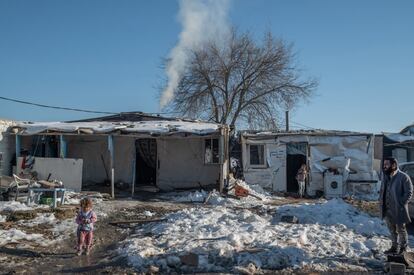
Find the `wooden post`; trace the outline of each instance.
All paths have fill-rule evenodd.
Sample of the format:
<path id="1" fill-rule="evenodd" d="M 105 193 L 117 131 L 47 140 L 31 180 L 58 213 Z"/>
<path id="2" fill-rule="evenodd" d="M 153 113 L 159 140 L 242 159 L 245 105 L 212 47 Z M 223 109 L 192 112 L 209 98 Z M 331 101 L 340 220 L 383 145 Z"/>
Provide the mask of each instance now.
<path id="1" fill-rule="evenodd" d="M 62 158 L 66 158 L 67 156 L 67 145 L 64 135 L 60 135 L 60 148 L 59 152 L 60 150 L 59 157 Z"/>
<path id="2" fill-rule="evenodd" d="M 228 164 L 229 166 L 228 158 L 228 154 L 229 154 L 228 150 L 228 146 L 229 140 L 228 138 L 229 132 L 227 127 L 223 127 L 220 132 L 221 134 L 219 141 L 220 162 L 221 164 L 220 175 L 219 192 L 223 192 L 224 187 L 225 183 L 228 179 Z"/>
<path id="3" fill-rule="evenodd" d="M 15 145 L 16 149 L 15 147 L 16 153 L 16 165 L 17 167 L 18 158 L 20 157 L 21 143 L 21 136 L 16 134 L 15 139 Z"/>
<path id="4" fill-rule="evenodd" d="M 108 150 L 110 154 L 110 162 L 111 180 L 111 197 L 114 198 L 115 198 L 114 189 L 114 148 L 113 137 L 112 135 L 108 135 Z"/>
<path id="5" fill-rule="evenodd" d="M 135 156 L 133 160 L 132 169 L 132 181 L 131 198 L 133 198 L 134 197 L 135 187 L 136 171 L 136 153 L 134 154 Z"/>

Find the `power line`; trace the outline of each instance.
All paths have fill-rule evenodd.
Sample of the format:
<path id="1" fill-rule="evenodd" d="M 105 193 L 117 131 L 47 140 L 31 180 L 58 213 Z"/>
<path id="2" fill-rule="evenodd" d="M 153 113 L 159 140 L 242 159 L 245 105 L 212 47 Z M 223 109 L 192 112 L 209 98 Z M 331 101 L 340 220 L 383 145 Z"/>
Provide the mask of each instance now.
<path id="1" fill-rule="evenodd" d="M 316 128 L 305 125 L 297 122 L 291 121 L 291 123 L 304 127 L 309 129 L 316 130 L 318 130 Z"/>
<path id="2" fill-rule="evenodd" d="M 10 98 L 6 97 L 0 96 L 0 99 L 17 103 L 46 108 L 71 111 L 90 113 L 103 114 L 117 114 L 119 113 L 112 112 L 100 111 L 96 111 L 83 109 L 64 107 L 47 105 L 25 101 Z M 157 114 L 155 115 L 174 114 L 179 114 L 182 112 L 177 111 L 175 112 L 164 112 L 144 113 L 150 115 Z M 289 121 L 293 124 L 294 124 L 310 129 L 315 129 L 313 130 L 317 129 L 303 124 L 292 121 Z M 299 128 L 298 126 L 294 126 L 295 128 Z"/>
<path id="3" fill-rule="evenodd" d="M 96 111 L 88 110 L 75 108 L 61 107 L 35 103 L 31 102 L 24 101 L 10 98 L 0 96 L 0 100 L 1 99 L 8 101 L 24 104 L 29 105 L 46 108 L 56 109 L 63 110 L 73 111 L 89 113 L 106 114 L 119 114 L 117 113 L 112 112 Z"/>
<path id="4" fill-rule="evenodd" d="M 119 114 L 114 112 L 99 111 L 95 111 L 82 109 L 74 108 L 63 107 L 41 104 L 25 101 L 9 98 L 0 96 L 0 99 L 13 102 L 18 103 L 29 105 L 46 108 L 50 108 L 62 110 L 67 110 L 71 111 L 84 112 L 90 113 L 105 114 Z M 146 113 L 144 114 L 153 115 L 174 114 L 177 114 L 182 113 L 177 111 L 178 112 L 158 112 Z"/>

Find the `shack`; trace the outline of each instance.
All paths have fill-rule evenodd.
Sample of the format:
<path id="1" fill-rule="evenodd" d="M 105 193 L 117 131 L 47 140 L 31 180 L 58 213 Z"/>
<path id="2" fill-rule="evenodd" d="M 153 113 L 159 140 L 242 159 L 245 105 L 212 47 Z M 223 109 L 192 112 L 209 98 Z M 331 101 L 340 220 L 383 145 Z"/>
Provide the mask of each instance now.
<path id="1" fill-rule="evenodd" d="M 40 178 L 54 178 L 62 180 L 67 188 L 80 192 L 86 185 L 110 182 L 112 196 L 114 196 L 114 187 L 117 183 L 121 186 L 130 185 L 132 193 L 141 187 L 154 187 L 161 190 L 168 190 L 194 188 L 213 186 L 221 190 L 228 176 L 228 141 L 229 131 L 228 126 L 205 122 L 157 116 L 141 113 L 119 113 L 121 114 L 83 120 L 67 122 L 18 122 L 9 128 L 9 134 L 15 136 L 15 152 L 17 159 L 17 171 L 25 168 L 26 155 L 22 156 L 22 148 L 26 149 L 27 154 L 35 158 L 32 169 L 36 171 Z"/>
<path id="2" fill-rule="evenodd" d="M 311 195 L 323 194 L 327 197 L 342 197 L 349 191 L 354 193 L 358 191 L 369 194 L 377 188 L 378 174 L 373 170 L 374 134 L 338 131 L 312 130 L 310 131 L 268 132 L 243 132 L 241 136 L 243 167 L 243 173 L 247 183 L 260 184 L 263 188 L 272 191 L 297 193 L 298 185 L 295 177 L 298 170 L 302 164 L 306 164 L 309 170 L 309 175 L 306 186 L 306 194 Z"/>
<path id="3" fill-rule="evenodd" d="M 412 124 L 407 126 L 398 133 L 384 133 L 378 137 L 383 147 L 383 157 L 387 157 L 392 156 L 396 158 L 400 163 L 409 162 L 414 162 L 414 124 Z"/>

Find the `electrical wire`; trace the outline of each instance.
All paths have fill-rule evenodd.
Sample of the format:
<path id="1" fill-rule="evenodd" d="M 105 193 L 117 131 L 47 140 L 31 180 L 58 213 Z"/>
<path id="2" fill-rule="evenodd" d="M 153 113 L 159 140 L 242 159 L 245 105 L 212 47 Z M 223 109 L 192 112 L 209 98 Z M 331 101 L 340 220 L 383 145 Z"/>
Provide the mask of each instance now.
<path id="1" fill-rule="evenodd" d="M 105 114 L 118 114 L 120 113 L 113 112 L 101 111 L 97 111 L 82 109 L 65 107 L 55 106 L 48 105 L 35 103 L 31 102 L 14 99 L 6 97 L 0 96 L 0 99 L 17 103 L 23 104 L 40 107 L 46 108 L 50 108 L 55 109 L 73 111 L 90 113 Z M 178 112 L 157 112 L 145 113 L 143 114 L 154 115 L 175 114 L 180 114 L 181 112 L 176 111 Z"/>
<path id="2" fill-rule="evenodd" d="M 0 96 L 0 99 L 13 102 L 18 103 L 35 106 L 39 107 L 56 109 L 63 110 L 73 111 L 89 113 L 106 114 L 118 114 L 113 112 L 97 111 L 87 110 L 83 109 L 73 108 L 64 107 L 54 106 L 49 105 L 41 104 L 25 101 Z"/>
<path id="3" fill-rule="evenodd" d="M 305 125 L 297 122 L 291 121 L 290 122 L 297 125 L 308 129 L 317 130 L 316 128 Z"/>
<path id="4" fill-rule="evenodd" d="M 55 106 L 24 101 L 6 97 L 0 96 L 0 99 L 17 103 L 46 108 L 71 111 L 90 113 L 103 114 L 108 114 L 115 115 L 120 113 L 102 111 L 96 111 L 83 109 Z M 146 113 L 144 114 L 153 115 L 157 115 L 176 114 L 180 114 L 181 112 L 176 111 L 178 112 L 160 112 Z M 312 127 L 299 123 L 298 122 L 290 121 L 290 123 L 298 125 L 293 127 L 296 128 L 300 128 L 297 126 L 305 127 L 303 128 L 309 129 L 316 130 L 316 128 Z"/>

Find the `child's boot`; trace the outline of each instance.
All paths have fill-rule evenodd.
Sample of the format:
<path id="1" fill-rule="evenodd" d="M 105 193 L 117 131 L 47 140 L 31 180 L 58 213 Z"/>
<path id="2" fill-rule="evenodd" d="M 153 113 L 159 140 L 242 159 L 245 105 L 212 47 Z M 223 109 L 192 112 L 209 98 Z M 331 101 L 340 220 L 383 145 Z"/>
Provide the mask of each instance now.
<path id="1" fill-rule="evenodd" d="M 80 247 L 77 251 L 77 255 L 79 256 L 82 255 L 82 250 Z"/>
<path id="2" fill-rule="evenodd" d="M 90 247 L 87 247 L 85 250 L 85 254 L 88 255 L 90 254 Z"/>

